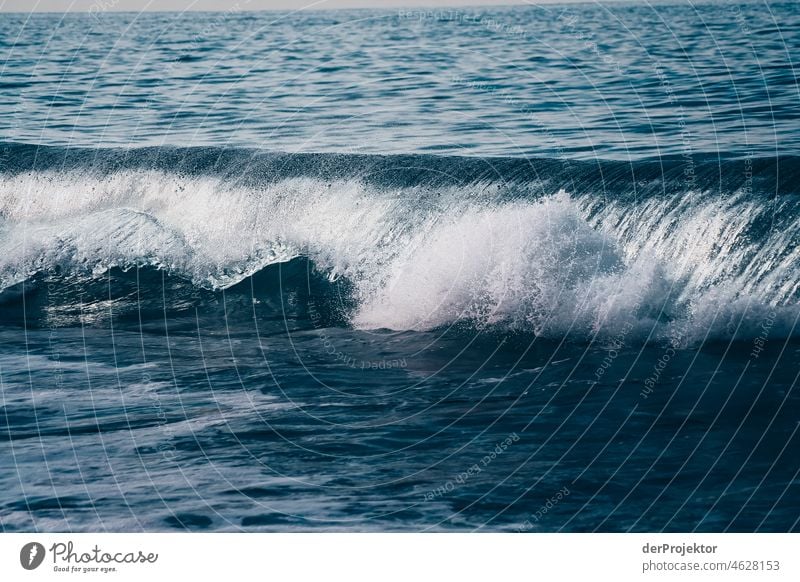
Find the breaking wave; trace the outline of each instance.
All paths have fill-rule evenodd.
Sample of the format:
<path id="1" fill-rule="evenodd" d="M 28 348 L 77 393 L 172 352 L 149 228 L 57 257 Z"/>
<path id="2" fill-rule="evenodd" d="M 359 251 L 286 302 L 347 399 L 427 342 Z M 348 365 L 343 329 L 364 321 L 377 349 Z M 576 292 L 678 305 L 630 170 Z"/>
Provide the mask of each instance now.
<path id="1" fill-rule="evenodd" d="M 796 158 L 663 159 L 634 162 L 462 158 L 429 156 L 367 156 L 328 154 L 284 154 L 208 148 L 83 149 L 4 144 L 0 178 L 0 301 L 5 319 L 10 319 L 24 297 L 45 285 L 59 292 L 50 294 L 50 312 L 66 310 L 90 296 L 97 310 L 115 309 L 123 298 L 140 307 L 150 292 L 176 308 L 211 302 L 221 293 L 271 294 L 275 311 L 287 310 L 287 293 L 305 297 L 345 296 L 328 321 L 364 329 L 427 330 L 451 326 L 498 328 L 554 338 L 626 335 L 646 340 L 671 336 L 688 343 L 706 338 L 794 337 L 800 305 L 800 161 Z M 108 299 L 108 280 L 116 286 Z"/>

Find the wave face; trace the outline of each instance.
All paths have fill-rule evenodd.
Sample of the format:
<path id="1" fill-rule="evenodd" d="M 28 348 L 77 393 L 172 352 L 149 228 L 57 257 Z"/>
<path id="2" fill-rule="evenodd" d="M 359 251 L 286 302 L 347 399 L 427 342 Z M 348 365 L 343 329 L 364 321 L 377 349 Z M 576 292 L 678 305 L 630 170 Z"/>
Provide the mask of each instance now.
<path id="1" fill-rule="evenodd" d="M 793 337 L 800 308 L 800 158 L 681 159 L 667 158 L 628 163 L 533 159 L 266 153 L 254 150 L 202 148 L 82 149 L 3 144 L 4 160 L 0 177 L 0 300 L 8 313 L 37 282 L 77 291 L 58 296 L 62 313 L 99 282 L 113 278 L 132 303 L 151 292 L 178 307 L 212 299 L 222 291 L 254 289 L 253 281 L 269 280 L 273 290 L 287 293 L 280 280 L 289 274 L 306 296 L 347 295 L 332 321 L 364 329 L 427 330 L 453 326 L 498 328 L 552 338 L 634 337 L 692 342 L 706 338 Z M 274 271 L 279 265 L 292 265 L 292 271 Z"/>

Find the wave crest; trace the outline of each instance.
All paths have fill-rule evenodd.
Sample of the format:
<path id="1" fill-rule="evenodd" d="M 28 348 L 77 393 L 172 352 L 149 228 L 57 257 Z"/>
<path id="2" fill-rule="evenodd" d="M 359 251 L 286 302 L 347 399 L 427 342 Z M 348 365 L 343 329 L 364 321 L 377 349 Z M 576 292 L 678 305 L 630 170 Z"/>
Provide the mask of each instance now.
<path id="1" fill-rule="evenodd" d="M 474 328 L 497 327 L 549 337 L 640 337 L 643 341 L 670 336 L 689 342 L 708 337 L 748 337 L 763 333 L 764 321 L 771 321 L 768 335 L 793 336 L 800 303 L 800 196 L 790 193 L 768 198 L 749 187 L 730 191 L 679 189 L 675 183 L 643 197 L 619 184 L 603 191 L 581 174 L 569 190 L 551 174 L 526 180 L 518 171 L 509 181 L 491 180 L 478 172 L 461 183 L 411 179 L 407 169 L 398 181 L 361 174 L 285 175 L 259 180 L 226 172 L 180 172 L 158 167 L 82 168 L 77 163 L 59 170 L 51 165 L 44 170 L 10 169 L 0 175 L 0 286 L 7 290 L 44 272 L 98 278 L 110 270 L 153 267 L 212 292 L 231 288 L 271 266 L 305 256 L 329 281 L 346 280 L 350 323 L 356 327 L 424 330 L 466 324 Z"/>

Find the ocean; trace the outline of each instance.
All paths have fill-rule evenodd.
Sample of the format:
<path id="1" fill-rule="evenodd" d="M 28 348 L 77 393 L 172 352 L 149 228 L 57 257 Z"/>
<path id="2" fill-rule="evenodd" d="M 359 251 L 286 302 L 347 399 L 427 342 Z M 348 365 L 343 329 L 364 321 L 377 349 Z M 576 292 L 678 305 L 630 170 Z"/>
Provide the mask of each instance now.
<path id="1" fill-rule="evenodd" d="M 553 4 L 496 8 L 249 12 L 244 1 L 221 13 L 115 13 L 99 2 L 89 14 L 1 14 L 0 24 L 0 530 L 33 532 L 180 531 L 786 532 L 800 530 L 800 331 L 800 92 L 794 59 L 800 54 L 800 6 L 795 2 Z"/>

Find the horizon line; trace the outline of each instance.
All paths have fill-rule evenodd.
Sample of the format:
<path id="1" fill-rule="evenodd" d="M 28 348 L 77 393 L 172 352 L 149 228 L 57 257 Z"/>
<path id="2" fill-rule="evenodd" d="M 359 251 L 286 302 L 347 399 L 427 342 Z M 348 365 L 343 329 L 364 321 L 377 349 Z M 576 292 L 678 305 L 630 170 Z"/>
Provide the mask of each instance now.
<path id="1" fill-rule="evenodd" d="M 117 9 L 115 0 L 96 0 L 92 5 L 61 10 L 38 9 L 24 10 L 15 9 L 7 10 L 4 6 L 0 6 L 0 13 L 9 14 L 103 14 L 107 13 L 122 14 L 162 13 L 166 14 L 199 13 L 289 12 L 340 11 L 375 10 L 384 11 L 419 10 L 442 11 L 452 11 L 460 9 L 493 8 L 491 9 L 547 6 L 571 4 L 580 4 L 601 6 L 607 4 L 659 5 L 671 4 L 739 4 L 792 2 L 792 0 L 518 0 L 506 0 L 496 3 L 487 3 L 483 0 L 453 4 L 441 4 L 429 3 L 425 0 L 420 4 L 406 4 L 401 2 L 396 5 L 384 6 L 326 6 L 326 0 L 313 2 L 301 7 L 261 7 L 239 6 L 241 2 L 217 9 L 200 8 L 166 9 L 146 7 L 140 10 L 130 9 Z M 111 4 L 115 4 L 99 9 L 105 4 Z"/>

